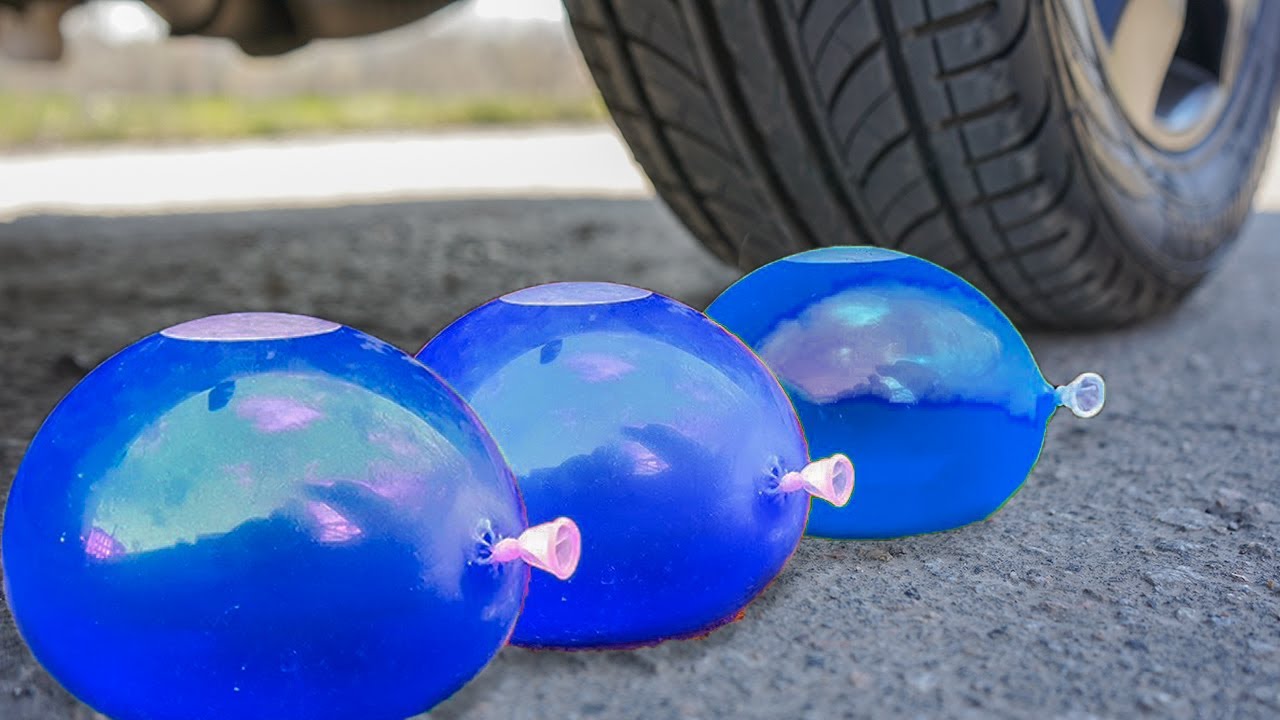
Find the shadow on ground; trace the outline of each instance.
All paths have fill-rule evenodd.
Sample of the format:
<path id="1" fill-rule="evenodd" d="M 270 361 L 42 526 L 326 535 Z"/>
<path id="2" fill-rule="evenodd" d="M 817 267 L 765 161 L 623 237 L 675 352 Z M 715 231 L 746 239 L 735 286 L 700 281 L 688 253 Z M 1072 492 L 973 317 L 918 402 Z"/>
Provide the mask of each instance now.
<path id="1" fill-rule="evenodd" d="M 1050 381 L 1062 382 L 1086 369 L 1107 375 L 1109 408 L 1095 421 L 1056 418 L 1040 463 L 1027 487 L 994 520 L 948 534 L 876 543 L 804 542 L 790 566 L 741 621 L 707 637 L 638 651 L 564 654 L 507 649 L 478 679 L 430 715 L 438 719 L 581 717 L 1039 717 L 1274 717 L 1280 710 L 1280 392 L 1279 247 L 1280 217 L 1260 215 L 1219 273 L 1178 312 L 1132 330 L 1095 336 L 1033 337 L 1032 344 Z M 514 288 L 556 279 L 604 279 L 646 286 L 702 307 L 735 276 L 700 250 L 655 201 L 491 200 L 135 218 L 34 217 L 0 226 L 0 490 L 6 489 L 28 440 L 60 396 L 94 364 L 137 337 L 191 317 L 230 310 L 271 309 L 319 315 L 359 327 L 411 351 L 465 309 Z M 0 613 L 0 717 L 10 720 L 92 718 L 33 664 L 6 614 Z"/>

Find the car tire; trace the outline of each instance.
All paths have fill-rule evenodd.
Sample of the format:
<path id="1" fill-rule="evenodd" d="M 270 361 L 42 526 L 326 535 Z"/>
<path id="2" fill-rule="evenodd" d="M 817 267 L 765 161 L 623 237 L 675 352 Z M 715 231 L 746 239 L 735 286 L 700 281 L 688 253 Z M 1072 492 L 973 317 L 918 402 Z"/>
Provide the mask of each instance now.
<path id="1" fill-rule="evenodd" d="M 1103 28 L 1117 19 L 1101 16 L 1102 0 L 645 0 L 567 0 L 573 31 L 616 124 L 663 199 L 703 244 L 744 271 L 794 252 L 823 245 L 872 244 L 920 255 L 960 274 L 989 295 L 1020 325 L 1059 329 L 1119 327 L 1170 309 L 1211 270 L 1246 218 L 1269 146 L 1278 95 L 1280 3 L 1219 0 L 1223 8 L 1251 14 L 1237 25 L 1230 68 L 1221 49 L 1213 118 L 1190 142 L 1171 143 L 1145 132 L 1118 90 L 1114 66 L 1118 51 Z M 1207 21 L 1187 15 L 1171 63 L 1203 63 L 1212 50 L 1183 47 Z M 1203 13 L 1213 0 L 1187 0 L 1188 13 Z M 1168 0 L 1129 0 L 1128 6 L 1148 9 Z"/>

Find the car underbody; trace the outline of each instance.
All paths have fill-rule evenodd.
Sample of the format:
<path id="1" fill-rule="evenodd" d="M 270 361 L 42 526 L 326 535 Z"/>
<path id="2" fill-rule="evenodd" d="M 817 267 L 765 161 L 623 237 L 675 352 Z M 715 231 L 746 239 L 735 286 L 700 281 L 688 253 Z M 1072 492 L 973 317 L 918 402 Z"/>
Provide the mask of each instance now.
<path id="1" fill-rule="evenodd" d="M 172 35 L 201 35 L 231 39 L 247 54 L 256 56 L 281 54 L 300 47 L 315 39 L 358 36 L 395 28 L 419 19 L 448 4 L 451 0 L 145 0 L 147 4 L 170 25 Z M 0 0 L 0 53 L 15 59 L 49 61 L 60 59 L 63 49 L 63 40 L 59 26 L 63 14 L 84 0 Z"/>

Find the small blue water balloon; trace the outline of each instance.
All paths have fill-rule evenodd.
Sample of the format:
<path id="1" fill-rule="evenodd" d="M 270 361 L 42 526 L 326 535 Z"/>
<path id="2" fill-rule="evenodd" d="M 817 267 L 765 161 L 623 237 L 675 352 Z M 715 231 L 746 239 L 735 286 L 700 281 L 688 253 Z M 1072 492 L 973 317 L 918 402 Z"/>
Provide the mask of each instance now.
<path id="1" fill-rule="evenodd" d="M 515 292 L 477 308 L 441 332 L 417 355 L 464 396 L 491 431 L 517 476 L 532 522 L 564 512 L 580 524 L 584 538 L 583 561 L 572 579 L 554 586 L 535 576 L 512 642 L 524 645 L 562 647 L 630 646 L 704 633 L 732 618 L 779 573 L 802 535 L 811 494 L 843 505 L 852 489 L 853 468 L 843 455 L 809 464 L 803 436 L 787 397 L 761 361 L 735 338 L 695 310 L 648 290 L 603 283 L 556 283 Z"/>
<path id="2" fill-rule="evenodd" d="M 19 629 L 39 661 L 76 696 L 115 720 L 397 720 L 426 710 L 469 680 L 506 641 L 518 615 L 529 573 L 523 559 L 565 576 L 576 560 L 576 529 L 565 519 L 529 530 L 513 479 L 490 438 L 456 394 L 410 356 L 372 337 L 328 321 L 293 315 L 250 313 L 193 320 L 143 339 L 97 367 L 57 406 L 31 443 L 8 497 L 3 536 L 6 595 Z"/>
<path id="3" fill-rule="evenodd" d="M 909 255 L 872 247 L 831 247 L 801 253 L 764 266 L 728 288 L 706 312 L 757 351 L 791 396 L 814 455 L 844 452 L 858 461 L 857 501 L 842 509 L 814 505 L 807 533 L 834 538 L 885 538 L 951 529 L 986 518 L 999 509 L 1022 484 L 1039 456 L 1049 418 L 1060 404 L 1087 418 L 1101 411 L 1105 389 L 1101 377 L 1090 372 L 1056 390 L 1045 381 L 1019 332 L 984 295 L 950 271 Z"/>

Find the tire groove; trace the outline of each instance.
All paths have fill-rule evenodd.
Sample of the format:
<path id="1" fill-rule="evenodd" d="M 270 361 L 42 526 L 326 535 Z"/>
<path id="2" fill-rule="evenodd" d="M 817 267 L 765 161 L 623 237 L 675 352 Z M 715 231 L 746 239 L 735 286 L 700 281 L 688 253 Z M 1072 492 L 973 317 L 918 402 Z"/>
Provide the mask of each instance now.
<path id="1" fill-rule="evenodd" d="M 1054 244 L 1062 241 L 1070 236 L 1070 228 L 1064 228 L 1055 232 L 1047 237 L 1019 247 L 1006 254 L 993 258 L 993 262 L 1001 262 L 1006 261 L 1016 256 L 1025 256 L 1034 254 L 1049 247 Z"/>
<path id="2" fill-rule="evenodd" d="M 1015 92 L 1010 95 L 982 106 L 973 110 L 944 118 L 938 125 L 938 129 L 944 130 L 1003 112 L 1010 109 L 1016 109 L 1019 105 L 1020 94 Z"/>
<path id="3" fill-rule="evenodd" d="M 937 159 L 929 147 L 930 135 L 922 120 L 922 113 L 914 94 L 914 83 L 904 57 L 901 43 L 893 28 L 893 13 L 890 0 L 872 0 L 875 11 L 875 19 L 885 40 L 890 69 L 898 85 L 909 128 L 906 137 L 912 139 L 922 159 L 925 172 L 935 193 L 938 197 L 945 217 L 952 231 L 974 259 L 978 260 L 982 257 L 972 237 L 965 232 L 958 210 L 950 197 L 938 167 Z M 1010 303 L 1013 299 L 1007 288 L 997 280 L 984 262 L 976 262 L 975 266 L 989 285 L 999 294 L 997 302 Z"/>
<path id="4" fill-rule="evenodd" d="M 843 70 L 836 83 L 826 106 L 826 111 L 829 115 L 834 112 L 835 107 L 842 98 L 847 85 L 856 74 L 864 67 L 866 63 L 880 51 L 883 45 L 883 41 L 878 39 L 853 58 L 847 68 Z"/>
<path id="5" fill-rule="evenodd" d="M 915 35 L 923 35 L 934 34 L 955 27 L 968 24 L 998 11 L 999 4 L 993 0 L 985 2 L 955 14 L 931 20 L 910 28 L 909 33 Z"/>
<path id="6" fill-rule="evenodd" d="M 1030 25 L 1031 10 L 1028 6 L 1024 11 L 1023 16 L 1018 27 L 1007 44 L 993 52 L 989 54 L 965 63 L 955 68 L 943 69 L 935 75 L 935 79 L 946 82 L 962 76 L 979 69 L 983 69 L 995 61 L 1004 59 L 1011 55 L 1018 47 L 1026 36 Z M 943 68 L 940 62 L 938 67 Z"/>
<path id="7" fill-rule="evenodd" d="M 1099 235 L 1097 220 L 1091 218 L 1080 247 L 1075 250 L 1063 263 L 1063 267 L 1068 267 L 1090 254 L 1094 245 L 1098 242 Z M 1052 295 L 1061 293 L 1064 289 L 1074 286 L 1085 284 L 1090 277 L 1086 275 L 1083 279 L 1064 282 L 1060 287 L 1045 290 L 1046 294 Z"/>
<path id="8" fill-rule="evenodd" d="M 876 212 L 876 220 L 882 223 L 888 214 L 902 202 L 908 195 L 910 191 L 923 184 L 927 183 L 927 179 L 922 175 L 911 180 L 901 187 L 890 201 L 886 203 L 884 208 Z"/>
<path id="9" fill-rule="evenodd" d="M 979 165 L 1028 148 L 1040 141 L 1040 137 L 1048 126 L 1048 121 L 1051 116 L 1054 104 L 1053 95 L 1046 90 L 1046 101 L 1043 108 L 1030 128 L 1018 141 L 1013 144 L 986 154 L 974 157 L 970 162 L 975 165 Z"/>
<path id="10" fill-rule="evenodd" d="M 882 146 L 872 158 L 859 176 L 858 183 L 860 187 L 865 188 L 870 177 L 881 163 L 893 152 L 911 140 L 912 136 L 909 130 L 889 140 Z"/>
<path id="11" fill-rule="evenodd" d="M 643 111 L 654 127 L 654 136 L 660 151 L 664 153 L 668 165 L 672 168 L 681 184 L 693 189 L 692 177 L 680 161 L 662 127 L 661 119 L 652 105 L 642 79 L 624 44 L 622 28 L 615 9 L 609 0 L 599 0 L 598 4 L 609 25 L 609 36 L 617 47 L 627 81 L 631 84 Z M 692 206 L 697 209 L 701 221 L 716 232 L 718 241 L 726 248 L 731 249 L 736 247 L 730 240 L 724 228 L 712 215 L 704 202 L 700 202 L 697 196 L 691 194 Z"/>
<path id="12" fill-rule="evenodd" d="M 817 93 L 798 70 L 795 63 L 798 47 L 786 37 L 781 12 L 773 2 L 759 5 L 762 23 L 766 29 L 767 39 L 776 57 L 794 108 L 798 124 L 802 127 L 807 147 L 811 150 L 827 186 L 833 189 L 832 196 L 842 215 L 852 229 L 854 236 L 866 242 L 874 242 L 876 238 L 856 206 L 840 169 L 833 160 L 834 140 L 815 115 L 814 108 L 820 106 Z"/>
<path id="13" fill-rule="evenodd" d="M 1007 239 L 1007 234 L 1035 223 L 1059 209 L 1074 188 L 1076 178 L 1074 164 L 1068 159 L 1066 163 L 1066 177 L 1055 191 L 1044 208 L 1006 224 L 995 224 L 998 229 Z"/>
<path id="14" fill-rule="evenodd" d="M 992 202 L 982 203 L 982 209 L 990 224 L 996 231 L 1000 251 L 995 255 L 1011 255 L 1009 263 L 1023 283 L 1040 303 L 1046 303 L 1046 299 L 1034 275 L 1024 265 L 1020 255 L 1016 254 L 1006 231 L 1002 229 Z M 971 162 L 972 152 L 968 138 L 963 133 L 959 133 L 958 138 L 965 160 L 965 165 L 976 188 L 983 189 L 982 179 L 977 172 L 978 168 Z M 1024 296 L 1010 297 L 1008 302 L 1016 304 L 1022 312 L 1040 322 L 1038 315 L 1029 309 L 1029 299 Z M 936 41 L 930 38 L 929 43 L 936 63 L 941 63 L 940 53 Z M 955 109 L 955 100 L 950 86 L 945 86 L 945 94 L 949 107 Z M 1063 188 L 1069 188 L 1071 179 L 1069 175 L 1063 184 Z M 1055 203 L 1051 202 L 1044 212 L 1054 209 Z M 994 266 L 993 260 L 985 259 L 984 263 Z M 989 274 L 995 275 L 994 267 Z"/>
<path id="15" fill-rule="evenodd" d="M 695 200 L 708 203 L 713 202 L 729 210 L 743 218 L 750 218 L 758 214 L 758 207 L 745 206 L 736 201 L 721 194 L 712 194 L 686 186 L 676 186 L 662 180 L 651 180 L 655 190 L 666 192 L 678 191 Z"/>
<path id="16" fill-rule="evenodd" d="M 626 42 L 630 45 L 641 48 L 655 57 L 661 60 L 692 85 L 705 88 L 705 82 L 659 46 L 642 38 L 631 35 L 626 35 Z"/>
<path id="17" fill-rule="evenodd" d="M 1042 171 L 1038 171 L 1030 179 L 1023 181 L 997 192 L 980 195 L 969 203 L 968 207 L 975 208 L 985 206 L 992 203 L 1007 199 L 1036 188 L 1044 184 L 1046 177 Z M 971 170 L 976 169 L 976 163 L 969 166 Z"/>
<path id="18" fill-rule="evenodd" d="M 888 88 L 874 99 L 860 115 L 852 126 L 850 130 L 840 143 L 841 157 L 847 156 L 849 150 L 859 133 L 866 123 L 882 105 L 897 94 L 893 88 Z"/>
<path id="19" fill-rule="evenodd" d="M 670 119 L 659 116 L 669 128 L 677 133 L 683 138 L 728 164 L 734 165 L 738 164 L 738 159 L 730 154 L 722 145 L 707 137 L 690 129 L 687 125 Z M 617 114 L 643 120 L 644 114 L 628 109 L 620 109 Z"/>
<path id="20" fill-rule="evenodd" d="M 818 44 L 813 50 L 811 61 L 815 66 L 820 64 L 830 43 L 840 26 L 848 17 L 859 6 L 863 0 L 853 0 L 846 3 L 832 20 L 826 29 Z"/>
<path id="21" fill-rule="evenodd" d="M 698 53 L 708 71 L 708 88 L 722 106 L 729 110 L 721 115 L 730 137 L 760 182 L 756 184 L 766 197 L 766 202 L 773 206 L 781 229 L 794 240 L 810 247 L 816 246 L 813 232 L 804 223 L 794 202 L 784 191 L 785 184 L 761 148 L 764 144 L 758 130 L 748 121 L 750 111 L 735 81 L 730 75 L 733 65 L 731 56 L 718 32 L 712 7 L 704 3 L 692 0 L 678 3 L 690 35 L 701 38 L 702 42 L 696 44 Z"/>
<path id="22" fill-rule="evenodd" d="M 895 249 L 901 248 L 907 237 L 920 227 L 932 220 L 938 217 L 942 214 L 941 208 L 935 208 L 918 217 L 905 227 L 893 240 L 891 247 Z"/>
<path id="23" fill-rule="evenodd" d="M 805 0 L 804 4 L 799 13 L 798 18 L 801 23 L 805 22 L 809 14 L 818 0 Z"/>

